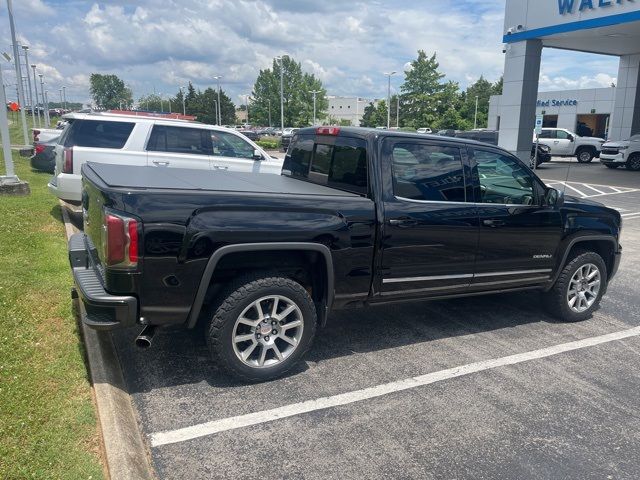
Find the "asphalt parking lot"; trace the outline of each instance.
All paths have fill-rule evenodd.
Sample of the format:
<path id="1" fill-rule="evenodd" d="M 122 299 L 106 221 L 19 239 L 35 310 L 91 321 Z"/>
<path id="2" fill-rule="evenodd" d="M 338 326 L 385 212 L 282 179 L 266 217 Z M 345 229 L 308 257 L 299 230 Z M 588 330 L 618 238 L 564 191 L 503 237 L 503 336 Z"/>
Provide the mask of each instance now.
<path id="1" fill-rule="evenodd" d="M 625 217 L 623 238 L 624 256 L 619 272 L 594 318 L 580 324 L 565 324 L 554 321 L 541 310 L 539 295 L 532 292 L 340 312 L 331 317 L 326 328 L 320 331 L 304 365 L 284 379 L 256 385 L 240 384 L 220 374 L 210 359 L 201 331 L 159 330 L 151 349 L 141 352 L 132 345 L 138 330 L 116 332 L 114 339 L 126 382 L 159 478 L 483 478 L 640 478 L 640 396 L 640 288 L 635 277 L 640 265 L 640 173 L 606 169 L 598 163 L 583 165 L 560 161 L 545 165 L 537 172 L 546 182 L 573 195 L 588 197 L 619 209 Z"/>

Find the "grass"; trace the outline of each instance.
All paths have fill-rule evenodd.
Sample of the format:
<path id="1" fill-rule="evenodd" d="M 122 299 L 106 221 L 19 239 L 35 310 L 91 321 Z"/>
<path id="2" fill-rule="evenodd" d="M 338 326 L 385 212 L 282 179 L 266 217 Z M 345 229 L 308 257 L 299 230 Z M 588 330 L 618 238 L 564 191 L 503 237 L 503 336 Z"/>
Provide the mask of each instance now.
<path id="1" fill-rule="evenodd" d="M 20 112 L 8 112 L 7 113 L 9 121 L 9 131 L 12 145 L 24 145 L 24 138 L 21 119 Z M 35 123 L 32 116 L 28 114 L 26 116 L 29 144 L 32 144 L 32 137 L 31 128 L 37 127 L 37 115 L 35 118 Z M 57 117 L 51 117 L 51 124 L 48 128 L 54 128 L 59 118 Z M 4 168 L 1 173 L 4 174 Z"/>
<path id="2" fill-rule="evenodd" d="M 0 196 L 0 479 L 98 479 L 104 477 L 99 455 L 100 447 L 90 383 L 84 361 L 83 345 L 80 340 L 70 298 L 72 282 L 67 259 L 66 241 L 59 203 L 45 189 L 50 174 L 33 172 L 28 166 L 28 158 L 21 158 L 15 150 L 13 156 L 19 178 L 30 183 L 31 195 L 24 197 Z M 0 160 L 0 170 L 4 173 L 4 165 Z"/>

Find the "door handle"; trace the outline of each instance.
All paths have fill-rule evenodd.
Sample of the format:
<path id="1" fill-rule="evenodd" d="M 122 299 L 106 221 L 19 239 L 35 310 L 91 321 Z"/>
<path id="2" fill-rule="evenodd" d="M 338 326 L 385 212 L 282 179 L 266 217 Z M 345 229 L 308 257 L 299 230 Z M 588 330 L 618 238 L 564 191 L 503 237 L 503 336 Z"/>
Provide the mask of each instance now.
<path id="1" fill-rule="evenodd" d="M 155 160 L 151 162 L 153 163 L 160 166 L 167 166 L 171 163 L 168 161 L 163 161 Z"/>
<path id="2" fill-rule="evenodd" d="M 418 221 L 408 218 L 401 218 L 397 219 L 391 219 L 389 220 L 389 224 L 393 226 L 406 227 L 414 226 L 418 225 Z"/>
<path id="3" fill-rule="evenodd" d="M 223 170 L 228 170 L 229 167 L 228 166 L 214 165 L 213 166 L 214 169 Z"/>
<path id="4" fill-rule="evenodd" d="M 505 226 L 507 224 L 502 220 L 483 220 L 483 225 L 494 228 L 501 227 Z"/>

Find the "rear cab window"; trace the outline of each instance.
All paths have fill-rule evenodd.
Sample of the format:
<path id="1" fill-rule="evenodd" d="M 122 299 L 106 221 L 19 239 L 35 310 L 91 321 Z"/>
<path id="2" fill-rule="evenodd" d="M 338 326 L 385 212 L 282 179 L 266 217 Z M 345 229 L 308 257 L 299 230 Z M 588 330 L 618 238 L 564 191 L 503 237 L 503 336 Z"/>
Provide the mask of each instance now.
<path id="1" fill-rule="evenodd" d="M 366 143 L 364 139 L 342 136 L 325 136 L 310 134 L 296 134 L 288 151 L 283 164 L 283 175 L 301 179 L 317 184 L 324 185 L 364 196 L 368 195 L 368 168 L 366 150 Z"/>
<path id="2" fill-rule="evenodd" d="M 116 121 L 75 119 L 67 128 L 61 141 L 64 147 L 74 147 L 72 146 L 84 147 L 122 149 L 125 145 L 134 127 L 135 122 L 124 122 Z"/>

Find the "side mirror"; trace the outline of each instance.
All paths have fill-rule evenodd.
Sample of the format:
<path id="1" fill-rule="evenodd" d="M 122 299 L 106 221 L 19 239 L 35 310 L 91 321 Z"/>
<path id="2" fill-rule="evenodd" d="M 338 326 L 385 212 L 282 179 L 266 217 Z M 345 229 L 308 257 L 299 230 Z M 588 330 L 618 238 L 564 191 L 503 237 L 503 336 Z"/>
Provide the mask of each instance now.
<path id="1" fill-rule="evenodd" d="M 554 188 L 548 188 L 544 197 L 545 205 L 550 207 L 559 208 L 563 206 L 564 200 L 564 193 Z"/>
<path id="2" fill-rule="evenodd" d="M 571 142 L 573 142 L 575 139 L 573 135 L 569 134 L 568 136 L 568 140 Z"/>
<path id="3" fill-rule="evenodd" d="M 263 160 L 263 157 L 260 151 L 261 150 L 255 149 L 254 150 L 252 158 L 255 160 Z"/>

